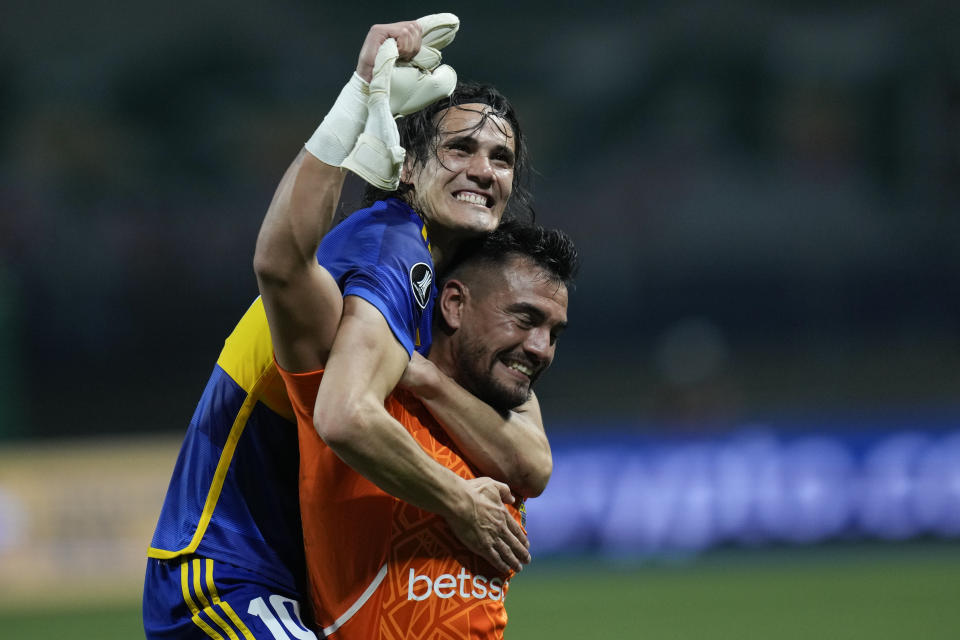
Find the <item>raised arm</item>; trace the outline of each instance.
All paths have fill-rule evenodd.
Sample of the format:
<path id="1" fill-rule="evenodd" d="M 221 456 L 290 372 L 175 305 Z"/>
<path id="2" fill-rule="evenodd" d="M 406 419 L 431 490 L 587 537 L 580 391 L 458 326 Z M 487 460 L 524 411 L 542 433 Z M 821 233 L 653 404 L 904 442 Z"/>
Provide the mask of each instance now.
<path id="1" fill-rule="evenodd" d="M 327 359 L 342 309 L 340 290 L 327 271 L 317 263 L 315 255 L 321 240 L 330 227 L 342 189 L 345 173 L 341 166 L 364 170 L 366 166 L 362 160 L 358 165 L 353 153 L 368 122 L 368 97 L 378 51 L 387 39 L 393 39 L 395 55 L 401 59 L 415 58 L 421 48 L 421 22 L 434 34 L 450 32 L 444 13 L 422 19 L 372 27 L 365 38 L 355 71 L 320 126 L 291 164 L 278 186 L 259 233 L 254 258 L 254 267 L 267 315 L 278 363 L 288 371 L 297 372 L 322 368 Z M 412 82 L 402 74 L 396 80 L 404 105 L 433 101 L 442 96 L 443 83 Z M 392 67 L 378 77 L 378 86 L 389 94 L 392 75 Z M 384 124 L 395 129 L 390 113 L 385 113 Z M 439 52 L 426 46 L 436 55 L 434 66 L 439 63 Z M 431 78 L 430 74 L 419 74 L 417 78 Z"/>
<path id="2" fill-rule="evenodd" d="M 546 487 L 552 472 L 552 456 L 548 439 L 544 430 L 539 404 L 534 394 L 527 402 L 504 415 L 477 398 L 444 373 L 430 361 L 415 353 L 405 371 L 400 383 L 420 398 L 465 455 L 482 473 L 507 483 L 518 496 L 531 497 L 539 496 Z"/>
<path id="3" fill-rule="evenodd" d="M 295 372 L 315 370 L 323 367 L 332 344 L 342 307 L 340 290 L 328 272 L 317 263 L 316 254 L 318 244 L 330 226 L 345 176 L 340 168 L 328 165 L 305 151 L 301 151 L 283 176 L 261 227 L 255 251 L 254 266 L 270 329 L 276 359 L 284 369 Z"/>

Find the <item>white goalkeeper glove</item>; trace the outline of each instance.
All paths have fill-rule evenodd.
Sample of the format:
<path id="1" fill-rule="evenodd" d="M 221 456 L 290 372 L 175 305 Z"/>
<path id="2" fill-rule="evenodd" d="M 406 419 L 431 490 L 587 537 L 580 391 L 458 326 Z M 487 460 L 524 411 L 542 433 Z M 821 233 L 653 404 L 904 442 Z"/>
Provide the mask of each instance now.
<path id="1" fill-rule="evenodd" d="M 449 12 L 425 16 L 417 20 L 421 28 L 422 40 L 419 52 L 408 62 L 397 61 L 392 74 L 390 92 L 390 108 L 393 115 L 406 115 L 420 110 L 438 100 L 449 96 L 456 86 L 457 76 L 453 68 L 447 65 L 440 66 L 441 58 L 440 50 L 452 42 L 459 28 L 459 19 Z"/>
<path id="2" fill-rule="evenodd" d="M 365 127 L 352 150 L 340 165 L 353 172 L 375 187 L 388 191 L 396 190 L 399 184 L 399 175 L 406 152 L 400 145 L 399 133 L 390 109 L 390 81 L 398 55 L 396 40 L 388 37 L 380 47 L 375 60 L 367 104 L 368 112 Z"/>
<path id="3" fill-rule="evenodd" d="M 371 94 L 370 85 L 354 72 L 323 121 L 305 145 L 308 152 L 329 165 L 349 168 L 362 177 L 366 174 L 377 184 L 394 184 L 390 191 L 399 183 L 386 175 L 385 167 L 394 163 L 396 153 L 391 147 L 399 147 L 399 136 L 395 135 L 396 123 L 383 121 L 383 106 L 377 106 L 375 123 L 368 123 Z M 378 83 L 377 93 L 386 95 L 389 112 L 394 115 L 408 115 L 452 94 L 457 80 L 456 72 L 447 65 L 440 66 L 441 55 L 439 50 L 452 42 L 459 28 L 459 20 L 453 13 L 431 14 L 418 19 L 422 35 L 420 51 L 408 62 L 397 62 L 396 43 L 384 58 L 378 50 L 372 83 Z M 356 149 L 365 126 L 367 135 L 362 150 Z M 349 165 L 344 164 L 352 151 L 356 151 Z M 376 161 L 371 153 L 384 156 Z M 383 81 L 388 76 L 389 84 Z"/>
<path id="4" fill-rule="evenodd" d="M 416 21 L 421 29 L 421 49 L 409 62 L 402 62 L 397 66 L 411 65 L 426 71 L 432 71 L 439 66 L 441 59 L 439 50 L 450 44 L 454 39 L 459 28 L 459 18 L 452 13 L 439 13 L 425 16 L 420 18 Z"/>
<path id="5" fill-rule="evenodd" d="M 368 84 L 355 71 L 348 82 L 343 88 L 334 104 L 312 136 L 305 143 L 305 149 L 318 159 L 332 166 L 340 166 L 356 143 L 357 139 L 365 124 L 367 117 Z"/>

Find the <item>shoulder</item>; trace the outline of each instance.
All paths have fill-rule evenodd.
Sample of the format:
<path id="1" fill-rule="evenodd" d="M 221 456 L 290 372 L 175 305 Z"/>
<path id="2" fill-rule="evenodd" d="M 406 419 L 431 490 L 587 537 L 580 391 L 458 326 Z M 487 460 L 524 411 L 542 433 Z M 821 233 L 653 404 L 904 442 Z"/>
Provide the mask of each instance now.
<path id="1" fill-rule="evenodd" d="M 318 260 L 337 276 L 342 271 L 365 265 L 404 265 L 408 268 L 418 262 L 425 262 L 432 266 L 428 243 L 422 220 L 409 206 L 399 200 L 391 198 L 385 201 L 378 201 L 369 207 L 355 211 L 329 231 L 322 241 L 317 253 Z"/>
<path id="2" fill-rule="evenodd" d="M 418 214 L 406 203 L 396 198 L 390 198 L 386 200 L 376 202 L 368 208 L 358 210 L 348 216 L 342 224 L 358 229 L 376 229 L 383 233 L 405 236 L 425 238 L 424 224 Z"/>
<path id="3" fill-rule="evenodd" d="M 410 206 L 395 197 L 382 201 L 378 201 L 369 207 L 355 211 L 332 229 L 323 241 L 328 244 L 347 243 L 353 245 L 362 244 L 366 246 L 384 247 L 386 253 L 408 253 L 429 257 L 429 246 L 423 221 Z"/>
<path id="4" fill-rule="evenodd" d="M 359 236 L 365 236 L 369 242 L 375 242 L 379 246 L 380 262 L 388 262 L 392 259 L 409 266 L 419 262 L 425 263 L 432 269 L 432 260 L 429 249 L 429 243 L 423 222 L 419 216 L 404 202 L 392 198 L 383 202 L 382 208 L 364 210 L 364 216 L 357 221 L 358 226 L 353 231 Z"/>
<path id="5" fill-rule="evenodd" d="M 411 216 L 416 217 L 416 213 L 404 202 L 396 198 L 389 198 L 385 200 L 378 200 L 369 206 L 355 210 L 344 217 L 338 224 L 348 226 L 367 226 L 384 225 L 403 221 Z"/>

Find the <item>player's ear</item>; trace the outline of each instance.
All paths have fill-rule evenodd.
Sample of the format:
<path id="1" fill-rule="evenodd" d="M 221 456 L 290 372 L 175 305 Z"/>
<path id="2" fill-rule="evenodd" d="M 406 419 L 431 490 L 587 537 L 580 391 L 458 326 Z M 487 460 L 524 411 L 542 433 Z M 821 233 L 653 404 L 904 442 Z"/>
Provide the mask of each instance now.
<path id="1" fill-rule="evenodd" d="M 442 317 L 445 326 L 452 330 L 456 330 L 461 326 L 463 310 L 468 293 L 466 287 L 461 281 L 454 279 L 449 279 L 443 285 L 439 295 L 436 307 Z"/>

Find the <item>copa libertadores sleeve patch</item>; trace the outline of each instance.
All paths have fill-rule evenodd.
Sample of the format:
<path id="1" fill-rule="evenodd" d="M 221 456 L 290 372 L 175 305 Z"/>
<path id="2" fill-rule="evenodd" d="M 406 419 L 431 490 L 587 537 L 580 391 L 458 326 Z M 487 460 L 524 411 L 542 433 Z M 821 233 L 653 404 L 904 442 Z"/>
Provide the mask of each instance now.
<path id="1" fill-rule="evenodd" d="M 432 271 L 429 265 L 420 261 L 412 266 L 409 273 L 412 291 L 417 302 L 421 309 L 425 309 L 428 301 L 432 282 Z"/>

